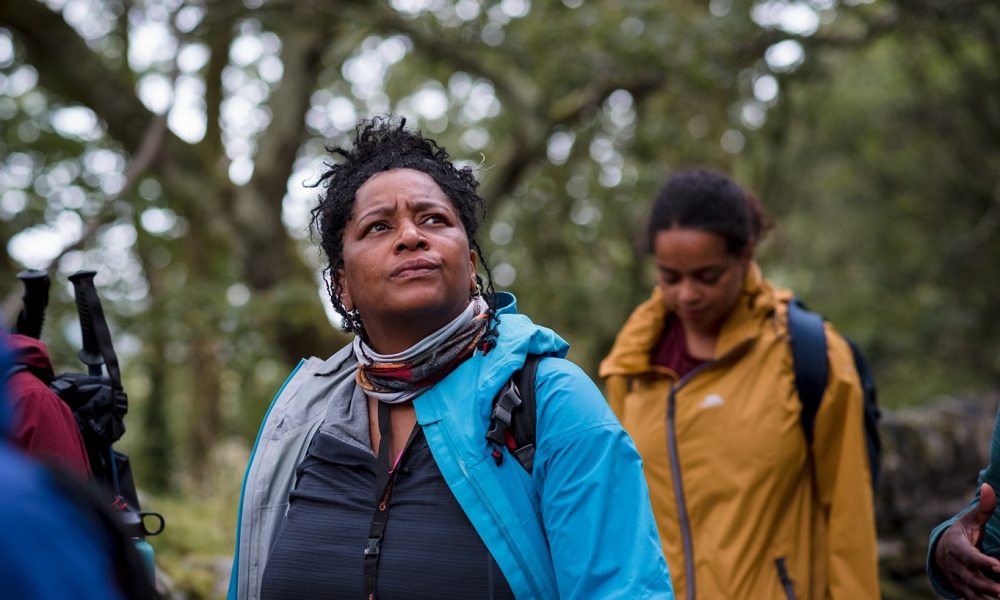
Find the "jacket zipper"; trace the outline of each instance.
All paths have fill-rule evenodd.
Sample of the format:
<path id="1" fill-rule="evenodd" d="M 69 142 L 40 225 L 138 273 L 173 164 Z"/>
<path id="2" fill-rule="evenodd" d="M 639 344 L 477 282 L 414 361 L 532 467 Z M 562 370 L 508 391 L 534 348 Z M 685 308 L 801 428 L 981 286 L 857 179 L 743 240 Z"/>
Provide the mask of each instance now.
<path id="1" fill-rule="evenodd" d="M 794 583 L 788 574 L 788 573 L 784 557 L 775 559 L 775 562 L 778 573 L 785 595 L 788 600 L 796 600 L 796 596 L 794 590 Z"/>
<path id="2" fill-rule="evenodd" d="M 695 583 L 693 563 L 693 547 L 683 488 L 680 478 L 680 468 L 677 449 L 675 426 L 675 395 L 677 388 L 673 388 L 669 395 L 667 417 L 668 450 L 673 474 L 673 485 L 678 511 L 678 515 L 681 531 L 685 562 L 686 596 L 687 600 L 695 600 Z"/>
<path id="3" fill-rule="evenodd" d="M 544 598 L 546 590 L 541 589 L 541 583 L 536 580 L 535 572 L 529 564 L 527 559 L 514 542 L 512 533 L 481 486 L 477 484 L 462 456 L 457 444 L 448 429 L 440 426 L 440 436 L 455 460 L 470 488 L 482 503 L 506 544 L 508 548 L 522 570 L 524 579 L 536 598 Z M 490 561 L 496 563 L 490 551 Z"/>
<path id="4" fill-rule="evenodd" d="M 693 544 L 689 518 L 686 506 L 677 447 L 675 411 L 676 403 L 675 397 L 677 392 L 695 376 L 713 366 L 739 357 L 747 351 L 755 338 L 749 338 L 718 359 L 703 363 L 683 377 L 676 385 L 671 388 L 668 398 L 667 415 L 667 431 L 668 453 L 671 465 L 673 486 L 676 500 L 684 553 L 685 565 L 686 591 L 685 595 L 688 600 L 695 600 L 695 586 Z"/>

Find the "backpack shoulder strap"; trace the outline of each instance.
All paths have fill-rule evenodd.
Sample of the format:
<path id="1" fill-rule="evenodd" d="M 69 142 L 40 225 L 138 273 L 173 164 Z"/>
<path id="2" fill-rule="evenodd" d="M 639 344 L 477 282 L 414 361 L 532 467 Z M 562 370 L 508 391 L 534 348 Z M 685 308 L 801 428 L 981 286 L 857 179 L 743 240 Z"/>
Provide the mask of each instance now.
<path id="1" fill-rule="evenodd" d="M 15 374 L 29 370 L 27 366 L 22 364 L 16 364 L 7 370 L 4 376 L 4 380 L 8 380 Z"/>
<path id="2" fill-rule="evenodd" d="M 510 451 L 530 475 L 533 471 L 537 418 L 535 390 L 535 381 L 538 364 L 541 358 L 537 355 L 529 355 L 521 369 L 515 373 L 514 377 L 517 388 L 520 392 L 522 401 L 520 408 L 514 412 L 509 430 L 513 441 Z"/>
<path id="3" fill-rule="evenodd" d="M 878 479 L 880 468 L 881 445 L 878 427 L 881 416 L 881 412 L 877 403 L 877 393 L 874 375 L 869 364 L 860 349 L 854 341 L 844 336 L 851 349 L 863 393 L 863 403 L 865 435 L 871 476 L 874 489 Z"/>
<path id="4" fill-rule="evenodd" d="M 808 310 L 799 298 L 793 298 L 788 304 L 788 320 L 796 387 L 802 407 L 800 420 L 808 443 L 812 444 L 815 418 L 827 384 L 829 368 L 825 330 L 822 317 Z"/>
<path id="5" fill-rule="evenodd" d="M 37 369 L 25 364 L 18 363 L 9 368 L 3 376 L 4 380 L 8 380 L 18 373 L 27 372 L 43 383 L 45 385 L 51 387 L 54 380 L 52 373 L 41 369 Z"/>
<path id="6" fill-rule="evenodd" d="M 535 379 L 538 363 L 542 357 L 529 354 L 522 368 L 516 371 L 494 399 L 490 420 L 490 428 L 486 435 L 487 439 L 494 447 L 493 455 L 498 465 L 503 461 L 499 448 L 504 445 L 518 462 L 530 475 L 532 473 L 535 450 L 536 415 Z"/>

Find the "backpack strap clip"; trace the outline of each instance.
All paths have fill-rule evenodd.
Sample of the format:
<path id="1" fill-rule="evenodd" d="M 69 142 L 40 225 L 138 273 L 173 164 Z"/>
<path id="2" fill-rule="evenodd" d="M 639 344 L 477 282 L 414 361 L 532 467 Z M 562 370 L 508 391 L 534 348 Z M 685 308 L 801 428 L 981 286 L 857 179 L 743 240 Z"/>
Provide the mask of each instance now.
<path id="1" fill-rule="evenodd" d="M 535 453 L 535 444 L 531 443 L 517 448 L 507 448 L 511 451 L 518 463 L 522 465 L 526 471 L 530 474 L 533 472 L 533 464 Z"/>
<path id="2" fill-rule="evenodd" d="M 485 437 L 494 445 L 500 447 L 506 444 L 503 431 L 510 426 L 514 410 L 523 403 L 513 379 L 508 380 L 494 402 L 491 417 L 491 426 Z"/>
<path id="3" fill-rule="evenodd" d="M 537 419 L 535 393 L 535 380 L 537 367 L 541 357 L 537 355 L 528 355 L 523 366 L 513 374 L 494 400 L 490 428 L 486 435 L 487 440 L 494 446 L 492 453 L 498 467 L 502 464 L 503 452 L 499 449 L 505 446 L 515 459 L 528 473 L 532 474 L 536 447 L 535 440 Z"/>

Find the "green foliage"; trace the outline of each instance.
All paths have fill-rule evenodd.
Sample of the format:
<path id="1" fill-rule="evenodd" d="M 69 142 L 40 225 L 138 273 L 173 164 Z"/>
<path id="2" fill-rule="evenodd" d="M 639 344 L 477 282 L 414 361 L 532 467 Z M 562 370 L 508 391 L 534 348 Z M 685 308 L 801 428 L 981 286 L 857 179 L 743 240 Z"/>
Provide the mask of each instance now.
<path id="1" fill-rule="evenodd" d="M 322 145 L 344 142 L 357 115 L 388 111 L 403 114 L 446 146 L 455 158 L 477 166 L 490 207 L 481 242 L 501 288 L 517 293 L 523 311 L 571 340 L 574 358 L 592 375 L 630 309 L 646 297 L 653 283 L 643 237 L 644 217 L 656 189 L 678 168 L 699 165 L 722 169 L 759 194 L 778 218 L 778 229 L 760 251 L 765 273 L 805 298 L 869 350 L 889 405 L 920 402 L 939 393 L 981 389 L 999 380 L 996 321 L 987 317 L 997 291 L 989 270 L 997 263 L 998 82 L 997 9 L 986 2 L 816 5 L 817 32 L 795 35 L 769 3 L 721 2 L 711 4 L 626 2 L 475 3 L 375 5 L 365 12 L 346 2 L 338 16 L 303 3 L 296 18 L 270 9 L 164 14 L 150 4 L 130 6 L 135 23 L 156 24 L 172 16 L 177 43 L 207 53 L 200 66 L 169 52 L 146 64 L 123 61 L 128 25 L 109 4 L 100 30 L 63 22 L 61 13 L 29 3 L 30 13 L 0 15 L 13 51 L 2 67 L 5 78 L 0 238 L 9 240 L 30 227 L 72 222 L 83 237 L 55 257 L 56 292 L 46 335 L 59 366 L 73 369 L 72 316 L 64 275 L 78 268 L 94 268 L 116 330 L 135 342 L 125 357 L 141 391 L 133 400 L 151 430 L 146 450 L 162 466 L 195 460 L 221 436 L 232 432 L 250 439 L 281 377 L 301 356 L 328 354 L 345 340 L 326 322 L 316 282 L 323 260 L 302 228 L 320 161 L 330 160 Z M 200 142 L 180 141 L 133 96 L 110 100 L 74 87 L 72 68 L 103 79 L 109 88 L 151 77 L 195 77 L 205 85 L 206 133 Z M 76 67 L 43 54 L 47 41 L 28 20 L 47 22 L 52 38 L 88 40 Z M 232 183 L 233 156 L 257 151 L 257 165 L 247 184 Z M 95 125 L 67 132 L 64 108 L 90 108 Z M 777 42 L 799 44 L 805 55 L 786 64 L 765 57 Z M 250 103 L 243 125 L 225 113 L 237 100 Z M 14 264 L 8 256 L 1 285 L 15 293 Z M 297 160 L 270 149 L 301 143 Z M 268 75 L 268 56 L 282 61 L 283 73 Z M 141 151 L 145 143 L 157 152 L 152 161 Z M 204 431 L 192 438 L 192 415 Z M 249 144 L 224 149 L 237 137 Z"/>
<path id="2" fill-rule="evenodd" d="M 1000 89 L 996 75 L 1000 54 L 983 43 L 977 30 L 997 27 L 996 12 L 981 4 L 983 22 L 962 34 L 945 24 L 930 21 L 920 5 L 900 10 L 897 27 L 859 48 L 816 48 L 822 60 L 795 82 L 787 102 L 793 115 L 783 150 L 783 167 L 766 194 L 780 203 L 779 223 L 788 254 L 780 259 L 794 289 L 865 346 L 875 364 L 884 402 L 893 406 L 920 402 L 940 394 L 960 394 L 997 386 L 1000 331 L 989 314 L 999 291 L 991 273 L 1000 259 L 1000 240 L 994 231 L 1000 159 L 995 141 L 1000 117 L 981 108 L 1000 101 Z"/>
<path id="3" fill-rule="evenodd" d="M 180 488 L 184 493 L 164 495 L 142 495 L 143 508 L 164 514 L 167 525 L 161 534 L 147 539 L 154 548 L 157 566 L 167 577 L 165 584 L 170 594 L 194 600 L 224 598 L 235 542 L 235 527 L 243 473 L 248 456 L 248 447 L 240 441 L 231 440 L 217 447 L 203 480 L 198 482 L 187 481 Z"/>

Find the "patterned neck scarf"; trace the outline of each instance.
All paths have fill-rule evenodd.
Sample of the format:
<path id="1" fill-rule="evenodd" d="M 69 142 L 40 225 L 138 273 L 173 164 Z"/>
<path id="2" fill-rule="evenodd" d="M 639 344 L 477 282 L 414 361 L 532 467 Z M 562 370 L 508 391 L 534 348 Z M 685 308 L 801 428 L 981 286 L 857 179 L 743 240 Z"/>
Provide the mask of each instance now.
<path id="1" fill-rule="evenodd" d="M 478 343 L 486 332 L 489 321 L 488 306 L 482 298 L 477 296 L 462 313 L 451 322 L 403 352 L 387 355 L 378 354 L 358 336 L 353 341 L 354 352 L 358 362 L 356 382 L 368 395 L 388 404 L 395 404 L 413 400 L 446 376 L 473 354 Z"/>

